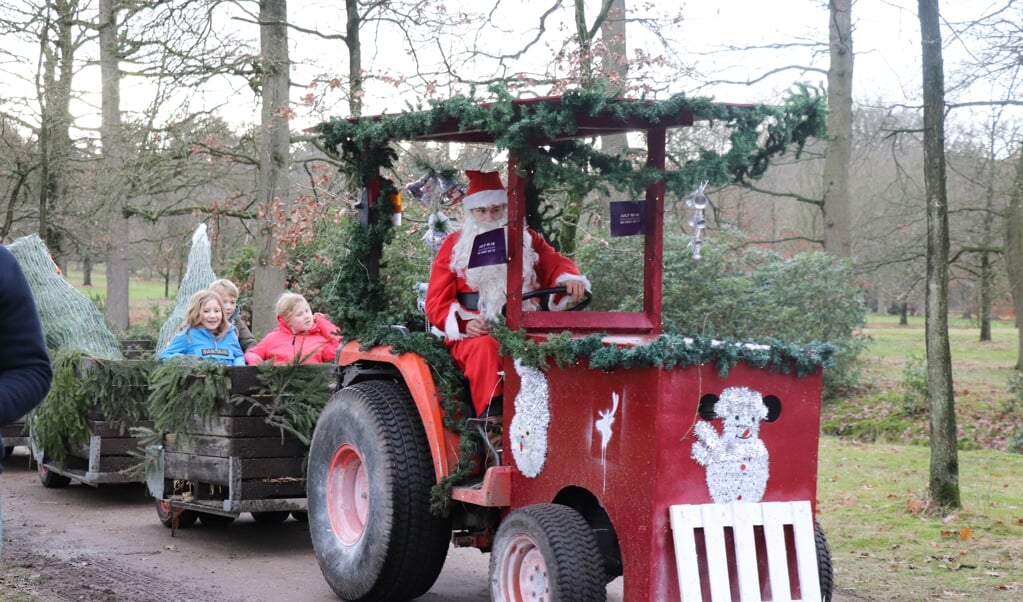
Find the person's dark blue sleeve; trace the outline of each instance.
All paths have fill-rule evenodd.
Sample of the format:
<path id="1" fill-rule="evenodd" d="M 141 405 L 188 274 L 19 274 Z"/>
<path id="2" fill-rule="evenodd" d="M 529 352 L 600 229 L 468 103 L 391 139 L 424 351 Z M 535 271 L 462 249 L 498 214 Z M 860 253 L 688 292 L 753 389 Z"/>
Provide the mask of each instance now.
<path id="1" fill-rule="evenodd" d="M 15 422 L 39 404 L 49 391 L 52 379 L 52 370 L 38 312 L 28 283 L 15 257 L 7 248 L 0 245 L 0 426 Z"/>

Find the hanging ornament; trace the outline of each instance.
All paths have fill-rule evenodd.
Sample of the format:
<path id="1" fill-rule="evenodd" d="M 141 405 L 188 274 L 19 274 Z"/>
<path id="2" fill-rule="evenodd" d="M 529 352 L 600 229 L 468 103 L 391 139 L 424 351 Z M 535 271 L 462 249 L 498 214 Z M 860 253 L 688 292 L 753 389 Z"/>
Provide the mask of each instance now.
<path id="1" fill-rule="evenodd" d="M 432 187 L 433 172 L 432 171 L 425 174 L 415 181 L 406 185 L 407 192 L 417 201 L 424 202 L 428 201 L 429 193 Z"/>
<path id="2" fill-rule="evenodd" d="M 694 191 L 689 194 L 685 200 L 686 206 L 694 209 L 693 217 L 688 221 L 688 225 L 693 228 L 693 237 L 689 244 L 693 249 L 694 259 L 698 260 L 702 257 L 700 253 L 703 241 L 702 235 L 707 223 L 704 213 L 709 201 L 704 192 L 709 181 L 703 181 Z"/>
<path id="3" fill-rule="evenodd" d="M 451 226 L 449 218 L 439 210 L 438 210 L 428 216 L 428 227 L 422 238 L 427 246 L 433 253 L 437 253 L 444 240 L 451 231 Z"/>

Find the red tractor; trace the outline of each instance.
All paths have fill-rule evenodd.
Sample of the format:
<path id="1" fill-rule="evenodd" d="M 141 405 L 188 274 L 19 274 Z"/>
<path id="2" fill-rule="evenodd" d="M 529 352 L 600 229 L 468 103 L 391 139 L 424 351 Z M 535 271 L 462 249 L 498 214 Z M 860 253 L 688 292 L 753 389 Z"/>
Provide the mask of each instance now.
<path id="1" fill-rule="evenodd" d="M 665 178 L 646 187 L 643 216 L 643 294 L 641 311 L 523 311 L 521 290 L 523 221 L 529 170 L 520 169 L 520 152 L 509 147 L 507 177 L 509 195 L 507 328 L 530 344 L 591 342 L 574 348 L 573 361 L 526 362 L 505 356 L 503 452 L 500 465 L 478 468 L 475 476 L 451 488 L 447 513 L 431 511 L 431 493 L 458 465 L 466 431 L 447 428 L 441 390 L 423 356 L 350 341 L 339 353 L 340 387 L 320 416 L 310 448 L 307 489 L 310 530 L 319 566 L 332 589 L 344 600 L 407 600 L 426 594 L 440 574 L 450 545 L 476 547 L 490 554 L 490 589 L 493 600 L 604 600 L 608 583 L 620 576 L 626 601 L 831 599 L 831 556 L 814 517 L 822 369 L 827 353 L 662 334 L 662 254 Z M 562 97 L 511 101 L 512 109 L 524 111 L 569 111 L 573 125 L 547 138 L 534 131 L 529 140 L 541 150 L 565 140 L 584 141 L 605 135 L 639 132 L 646 141 L 646 168 L 664 173 L 667 131 L 702 119 L 699 108 L 653 113 L 648 102 L 622 100 L 603 111 L 571 111 Z M 452 117 L 433 120 L 425 130 L 408 138 L 436 142 L 495 142 L 495 135 L 482 126 Z M 379 186 L 367 180 L 365 201 L 378 204 Z"/>

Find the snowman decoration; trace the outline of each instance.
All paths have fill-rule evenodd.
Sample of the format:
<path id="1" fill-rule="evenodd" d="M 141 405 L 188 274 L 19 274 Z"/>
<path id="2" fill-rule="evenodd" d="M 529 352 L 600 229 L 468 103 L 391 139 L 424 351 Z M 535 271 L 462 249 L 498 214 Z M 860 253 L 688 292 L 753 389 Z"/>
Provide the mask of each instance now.
<path id="1" fill-rule="evenodd" d="M 763 497 L 769 474 L 767 449 L 758 435 L 760 422 L 768 417 L 768 410 L 760 393 L 745 387 L 731 387 L 723 390 L 715 408 L 715 415 L 723 419 L 723 430 L 720 435 L 708 421 L 699 421 L 694 428 L 697 440 L 692 447 L 692 458 L 706 469 L 706 480 L 711 497 L 717 503 L 744 502 L 759 502 Z"/>
<path id="2" fill-rule="evenodd" d="M 515 369 L 519 376 L 521 385 L 514 401 L 515 413 L 509 428 L 509 437 L 512 453 L 519 470 L 525 477 L 536 478 L 544 468 L 548 450 L 548 432 L 550 424 L 550 400 L 549 387 L 546 377 L 539 369 L 524 364 L 517 357 L 514 361 Z"/>

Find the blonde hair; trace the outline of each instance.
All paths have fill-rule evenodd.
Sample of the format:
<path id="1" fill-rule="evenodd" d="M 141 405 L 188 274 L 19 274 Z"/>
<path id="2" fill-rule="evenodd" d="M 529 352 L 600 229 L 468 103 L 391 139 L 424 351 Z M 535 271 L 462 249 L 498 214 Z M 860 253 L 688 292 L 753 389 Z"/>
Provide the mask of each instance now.
<path id="1" fill-rule="evenodd" d="M 301 302 L 307 302 L 303 295 L 288 291 L 281 294 L 276 303 L 275 307 L 275 311 L 278 316 L 286 320 L 290 318 L 296 311 Z"/>
<path id="2" fill-rule="evenodd" d="M 212 300 L 216 300 L 222 311 L 222 318 L 220 323 L 215 331 L 213 331 L 214 336 L 219 339 L 227 332 L 230 326 L 227 316 L 224 316 L 223 302 L 219 294 L 213 290 L 205 289 L 194 293 L 190 299 L 186 312 L 185 322 L 183 328 L 202 326 L 202 310 L 206 303 Z"/>
<path id="3" fill-rule="evenodd" d="M 217 293 L 222 299 L 227 298 L 233 298 L 237 300 L 239 296 L 239 289 L 234 283 L 226 279 L 218 279 L 209 285 L 208 289 Z"/>

